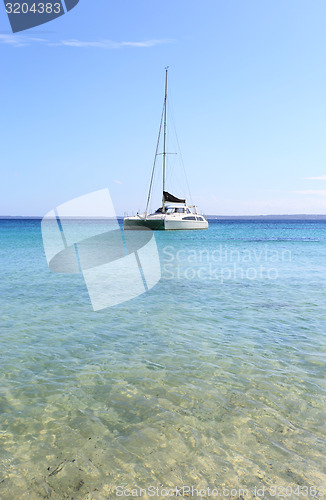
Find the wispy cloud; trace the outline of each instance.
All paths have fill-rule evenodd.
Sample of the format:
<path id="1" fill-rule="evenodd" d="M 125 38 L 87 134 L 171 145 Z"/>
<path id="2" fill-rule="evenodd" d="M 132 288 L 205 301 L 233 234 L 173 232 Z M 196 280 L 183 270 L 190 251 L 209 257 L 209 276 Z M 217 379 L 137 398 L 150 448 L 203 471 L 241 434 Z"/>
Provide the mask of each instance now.
<path id="1" fill-rule="evenodd" d="M 299 191 L 293 191 L 297 194 L 308 195 L 317 195 L 326 196 L 326 190 L 301 190 Z"/>
<path id="2" fill-rule="evenodd" d="M 326 175 L 322 175 L 320 176 L 310 177 L 306 177 L 305 180 L 326 180 Z"/>
<path id="3" fill-rule="evenodd" d="M 164 44 L 172 43 L 176 40 L 170 39 L 155 39 L 139 41 L 122 41 L 120 42 L 106 39 L 90 41 L 92 40 L 85 41 L 76 39 L 61 40 L 56 42 L 47 39 L 27 36 L 6 34 L 0 34 L 0 44 L 5 44 L 14 47 L 25 47 L 34 44 L 42 44 L 48 46 L 63 46 L 79 48 L 96 48 L 113 50 L 111 49 L 134 48 L 148 48 Z"/>
<path id="4" fill-rule="evenodd" d="M 139 48 L 146 48 L 151 47 L 162 44 L 172 43 L 174 41 L 170 39 L 154 40 L 149 40 L 134 42 L 130 41 L 126 41 L 118 42 L 110 40 L 92 41 L 84 41 L 73 39 L 71 40 L 63 40 L 57 43 L 53 44 L 59 46 L 67 46 L 83 48 L 91 48 L 114 49 L 118 49 L 126 47 Z"/>
<path id="5" fill-rule="evenodd" d="M 3 44 L 10 45 L 14 47 L 22 47 L 30 45 L 33 43 L 47 43 L 47 40 L 43 38 L 30 37 L 26 37 L 18 35 L 4 34 L 0 34 L 0 43 Z"/>

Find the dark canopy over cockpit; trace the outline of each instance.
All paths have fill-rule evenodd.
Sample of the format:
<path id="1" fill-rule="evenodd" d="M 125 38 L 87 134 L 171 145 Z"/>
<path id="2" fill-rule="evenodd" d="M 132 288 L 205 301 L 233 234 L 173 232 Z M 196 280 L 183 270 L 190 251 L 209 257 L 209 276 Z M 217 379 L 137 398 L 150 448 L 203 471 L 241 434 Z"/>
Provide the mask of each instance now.
<path id="1" fill-rule="evenodd" d="M 165 191 L 163 191 L 164 199 L 165 201 L 175 203 L 184 203 L 187 201 L 184 199 L 180 199 L 169 193 Z"/>

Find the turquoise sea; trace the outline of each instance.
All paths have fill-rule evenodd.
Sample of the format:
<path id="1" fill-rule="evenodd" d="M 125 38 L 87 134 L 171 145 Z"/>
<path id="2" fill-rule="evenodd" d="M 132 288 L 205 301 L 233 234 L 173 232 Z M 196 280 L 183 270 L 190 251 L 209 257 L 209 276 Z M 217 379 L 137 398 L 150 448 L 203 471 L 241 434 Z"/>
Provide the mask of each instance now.
<path id="1" fill-rule="evenodd" d="M 135 497 L 148 498 L 188 497 L 245 499 L 250 498 L 323 498 L 326 493 L 326 383 L 326 221 L 211 221 L 208 231 L 160 232 L 155 233 L 161 261 L 162 277 L 158 284 L 146 293 L 120 305 L 93 312 L 83 275 L 57 274 L 49 270 L 43 249 L 40 220 L 0 220 L 1 305 L 0 370 L 0 499 L 98 499 Z"/>

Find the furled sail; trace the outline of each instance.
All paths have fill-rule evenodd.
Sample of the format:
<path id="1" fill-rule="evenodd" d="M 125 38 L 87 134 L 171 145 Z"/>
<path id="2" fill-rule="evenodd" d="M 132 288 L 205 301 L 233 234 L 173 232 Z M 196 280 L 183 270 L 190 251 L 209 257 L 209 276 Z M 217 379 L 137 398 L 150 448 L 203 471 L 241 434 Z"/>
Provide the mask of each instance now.
<path id="1" fill-rule="evenodd" d="M 186 203 L 186 200 L 184 199 L 180 199 L 169 193 L 163 190 L 164 200 L 168 202 L 179 203 Z"/>

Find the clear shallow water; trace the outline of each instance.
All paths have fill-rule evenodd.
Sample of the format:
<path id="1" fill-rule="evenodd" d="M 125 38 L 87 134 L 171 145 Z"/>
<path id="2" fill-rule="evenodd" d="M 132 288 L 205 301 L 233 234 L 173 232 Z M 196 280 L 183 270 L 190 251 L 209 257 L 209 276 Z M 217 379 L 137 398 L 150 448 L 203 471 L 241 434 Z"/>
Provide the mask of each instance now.
<path id="1" fill-rule="evenodd" d="M 275 498 L 273 487 L 288 487 L 287 498 L 300 498 L 313 486 L 326 489 L 325 443 L 326 427 L 325 341 L 326 309 L 326 222 L 212 222 L 207 232 L 156 232 L 162 267 L 162 279 L 151 291 L 126 303 L 94 313 L 81 275 L 61 275 L 49 272 L 44 254 L 39 221 L 1 220 L 0 225 L 1 298 L 0 431 L 0 499 L 72 498 L 80 499 L 116 498 L 117 487 L 134 488 L 193 486 L 197 488 L 249 488 L 242 498 L 254 498 L 254 487 L 265 487 L 265 498 Z"/>

